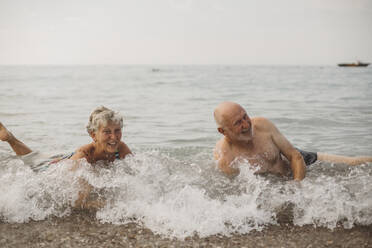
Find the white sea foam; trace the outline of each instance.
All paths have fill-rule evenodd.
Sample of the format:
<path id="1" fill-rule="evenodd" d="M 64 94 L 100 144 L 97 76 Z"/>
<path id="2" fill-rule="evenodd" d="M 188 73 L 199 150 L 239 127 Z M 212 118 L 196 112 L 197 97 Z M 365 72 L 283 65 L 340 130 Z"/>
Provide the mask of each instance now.
<path id="1" fill-rule="evenodd" d="M 0 217 L 6 221 L 13 222 L 26 222 L 31 219 L 36 220 L 41 220 L 51 215 L 59 216 L 63 216 L 70 213 L 70 204 L 77 196 L 75 175 L 71 171 L 67 170 L 68 166 L 64 168 L 58 164 L 46 171 L 41 173 L 36 173 L 31 170 L 29 166 L 23 164 L 22 160 L 17 159 L 9 161 L 7 168 L 2 168 L 0 178 Z M 67 160 L 65 164 L 70 163 Z"/>
<path id="2" fill-rule="evenodd" d="M 253 191 L 237 194 L 220 195 L 218 191 L 225 190 L 221 188 L 213 189 L 223 185 L 219 179 L 229 182 L 212 168 L 203 169 L 165 157 L 160 157 L 156 154 L 142 154 L 124 162 L 135 171 L 135 175 L 130 176 L 120 175 L 128 180 L 125 189 L 117 193 L 113 202 L 97 213 L 97 217 L 103 221 L 115 223 L 124 223 L 135 218 L 139 222 L 156 232 L 178 237 L 185 237 L 197 233 L 202 236 L 220 233 L 228 234 L 235 231 L 244 233 L 254 229 L 260 229 L 264 224 L 273 223 L 272 215 L 264 210 L 258 209 L 256 201 L 261 189 L 255 186 Z M 264 181 L 256 177 L 251 170 L 249 175 L 256 184 Z M 215 181 L 210 179 L 216 175 Z M 246 186 L 236 190 L 246 189 Z M 210 184 L 205 184 L 206 180 Z"/>
<path id="3" fill-rule="evenodd" d="M 372 224 L 372 198 L 370 187 L 372 180 L 371 164 L 354 167 L 333 166 L 329 164 L 317 164 L 310 168 L 306 179 L 300 183 L 272 176 L 257 176 L 245 160 L 240 163 L 240 174 L 234 179 L 227 178 L 219 172 L 210 157 L 198 154 L 186 160 L 182 160 L 159 151 L 144 151 L 120 161 L 115 161 L 109 168 L 99 165 L 94 169 L 87 163 L 82 161 L 82 166 L 75 172 L 71 171 L 72 161 L 62 161 L 41 172 L 36 173 L 30 169 L 30 165 L 17 158 L 2 156 L 0 171 L 0 219 L 9 222 L 26 222 L 30 220 L 41 220 L 51 216 L 61 217 L 71 213 L 71 205 L 77 198 L 79 186 L 78 178 L 82 177 L 96 188 L 90 197 L 106 198 L 106 206 L 97 212 L 96 218 L 102 222 L 117 224 L 136 222 L 160 234 L 172 237 L 183 238 L 195 234 L 202 237 L 215 234 L 247 233 L 253 230 L 260 230 L 268 225 L 277 223 L 278 214 L 284 211 L 293 216 L 293 223 L 300 226 L 308 224 L 333 228 L 339 223 L 349 228 L 356 224 L 367 225 Z"/>

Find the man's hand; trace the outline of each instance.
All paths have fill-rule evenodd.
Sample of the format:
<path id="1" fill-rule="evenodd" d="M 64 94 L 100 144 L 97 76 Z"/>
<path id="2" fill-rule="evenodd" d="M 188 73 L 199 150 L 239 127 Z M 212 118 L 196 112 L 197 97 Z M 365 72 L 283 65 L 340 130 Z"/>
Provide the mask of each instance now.
<path id="1" fill-rule="evenodd" d="M 294 180 L 302 181 L 305 177 L 306 172 L 306 168 L 305 163 L 301 154 L 295 149 L 293 150 L 290 156 L 291 157 L 290 164 L 293 174 Z"/>

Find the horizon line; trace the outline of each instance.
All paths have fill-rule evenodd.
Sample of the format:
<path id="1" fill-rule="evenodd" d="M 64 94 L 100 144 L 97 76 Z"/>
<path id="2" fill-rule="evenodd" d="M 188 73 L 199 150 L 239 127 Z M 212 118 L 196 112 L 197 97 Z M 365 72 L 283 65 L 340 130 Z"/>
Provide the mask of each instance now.
<path id="1" fill-rule="evenodd" d="M 57 63 L 45 64 L 39 63 L 41 64 L 0 64 L 0 66 L 336 66 L 340 63 L 330 64 L 243 64 L 233 63 L 233 64 L 211 63 L 210 64 L 202 63 L 198 64 L 198 63 L 193 64 L 183 63 L 175 63 L 171 64 L 167 63 L 142 64 L 135 63 L 131 64 L 127 63 L 119 64 L 120 63 L 104 64 L 69 64 Z"/>

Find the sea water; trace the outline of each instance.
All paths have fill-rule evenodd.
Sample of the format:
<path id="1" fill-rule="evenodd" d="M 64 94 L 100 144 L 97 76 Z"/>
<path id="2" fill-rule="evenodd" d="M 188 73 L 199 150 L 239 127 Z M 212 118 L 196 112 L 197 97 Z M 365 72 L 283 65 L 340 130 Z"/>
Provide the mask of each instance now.
<path id="1" fill-rule="evenodd" d="M 345 155 L 372 155 L 372 68 L 338 68 L 334 66 L 167 66 L 158 66 L 0 66 L 0 121 L 20 139 L 36 152 L 25 158 L 16 157 L 8 145 L 0 141 L 0 220 L 7 222 L 26 222 L 30 220 L 43 220 L 50 216 L 65 216 L 71 214 L 71 203 L 77 199 L 79 186 L 78 179 L 84 177 L 94 188 L 91 198 L 105 199 L 107 205 L 96 213 L 96 218 L 102 222 L 116 224 L 135 222 L 163 235 L 181 238 L 196 234 L 202 237 L 215 234 L 247 233 L 253 230 L 262 230 L 265 226 L 278 223 L 279 215 L 284 211 L 289 212 L 294 224 L 300 226 L 308 224 L 333 228 L 339 225 L 350 228 L 356 225 L 372 225 L 372 163 L 354 167 L 344 165 L 318 162 L 307 168 L 307 176 L 301 183 L 271 175 L 258 176 L 246 160 L 239 163 L 240 174 L 232 179 L 224 176 L 218 170 L 212 154 L 215 143 L 220 139 L 213 118 L 213 111 L 217 104 L 226 100 L 238 102 L 245 108 L 250 116 L 264 116 L 272 121 L 294 146 L 309 151 L 317 151 Z M 85 129 L 91 110 L 102 105 L 120 111 L 124 117 L 123 139 L 135 154 L 106 166 L 98 164 L 93 168 L 83 160 L 81 168 L 74 172 L 70 170 L 73 165 L 67 160 L 56 164 L 43 171 L 35 172 L 30 168 L 36 163 L 56 154 L 67 154 L 91 140 Z"/>

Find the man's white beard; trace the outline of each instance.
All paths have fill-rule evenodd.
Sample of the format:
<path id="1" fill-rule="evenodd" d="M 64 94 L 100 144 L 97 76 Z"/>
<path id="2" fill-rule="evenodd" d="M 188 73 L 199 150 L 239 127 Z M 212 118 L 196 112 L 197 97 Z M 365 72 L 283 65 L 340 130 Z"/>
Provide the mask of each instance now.
<path id="1" fill-rule="evenodd" d="M 251 134 L 248 136 L 245 134 L 241 134 L 238 136 L 238 140 L 243 142 L 247 142 L 252 140 L 253 136 L 253 129 L 251 128 L 249 133 Z"/>

